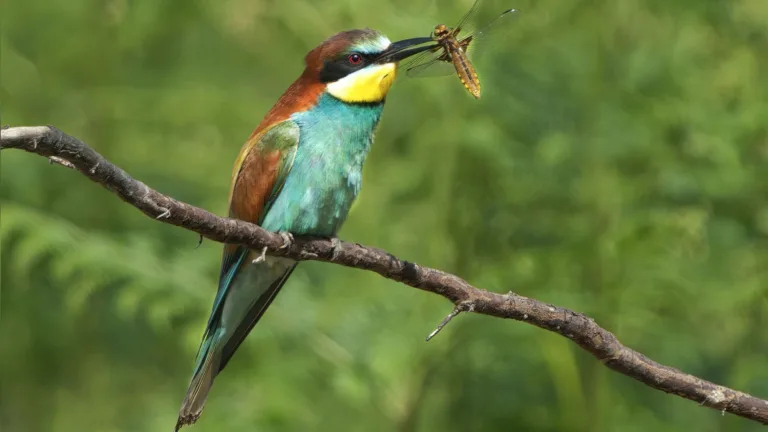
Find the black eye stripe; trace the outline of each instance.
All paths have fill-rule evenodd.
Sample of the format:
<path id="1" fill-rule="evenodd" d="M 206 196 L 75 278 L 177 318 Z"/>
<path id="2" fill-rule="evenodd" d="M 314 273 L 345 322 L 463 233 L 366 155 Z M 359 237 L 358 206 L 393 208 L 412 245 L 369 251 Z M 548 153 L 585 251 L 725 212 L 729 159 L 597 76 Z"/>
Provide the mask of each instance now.
<path id="1" fill-rule="evenodd" d="M 350 52 L 338 56 L 332 60 L 326 61 L 319 75 L 320 81 L 326 83 L 336 81 L 368 65 L 374 56 L 358 52 Z M 357 64 L 350 61 L 350 56 L 354 54 L 360 55 L 360 60 Z"/>

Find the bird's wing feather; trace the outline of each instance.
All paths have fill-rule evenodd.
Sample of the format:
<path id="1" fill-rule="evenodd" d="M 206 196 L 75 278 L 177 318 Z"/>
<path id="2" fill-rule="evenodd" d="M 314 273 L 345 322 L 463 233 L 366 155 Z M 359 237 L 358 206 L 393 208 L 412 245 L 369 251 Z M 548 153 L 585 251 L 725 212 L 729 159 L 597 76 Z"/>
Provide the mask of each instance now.
<path id="1" fill-rule="evenodd" d="M 261 223 L 270 206 L 279 193 L 293 164 L 298 146 L 300 133 L 298 125 L 291 120 L 285 120 L 259 132 L 246 142 L 235 164 L 230 195 L 230 217 L 254 223 Z M 208 325 L 209 328 L 217 316 L 227 289 L 238 269 L 247 257 L 248 249 L 238 245 L 226 244 L 224 249 L 218 290 Z"/>
<path id="2" fill-rule="evenodd" d="M 263 294 L 259 296 L 249 308 L 248 312 L 240 324 L 234 331 L 230 338 L 222 348 L 219 370 L 223 369 L 239 347 L 265 311 L 270 305 L 279 291 L 295 268 L 295 263 L 285 270 L 281 276 L 273 281 Z"/>

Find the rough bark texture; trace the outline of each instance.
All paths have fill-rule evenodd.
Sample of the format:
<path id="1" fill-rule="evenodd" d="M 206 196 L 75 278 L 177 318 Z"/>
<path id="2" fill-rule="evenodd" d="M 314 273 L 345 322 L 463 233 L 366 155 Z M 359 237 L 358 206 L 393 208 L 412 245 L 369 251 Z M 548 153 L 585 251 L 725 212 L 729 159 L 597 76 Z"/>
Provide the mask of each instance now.
<path id="1" fill-rule="evenodd" d="M 6 128 L 2 130 L 0 149 L 16 148 L 47 157 L 53 162 L 75 169 L 111 191 L 152 218 L 196 232 L 214 241 L 241 244 L 256 250 L 266 248 L 269 254 L 290 257 L 294 259 L 324 261 L 375 272 L 386 278 L 445 297 L 456 305 L 454 312 L 471 312 L 522 321 L 559 334 L 571 340 L 610 368 L 656 389 L 694 401 L 704 406 L 743 417 L 768 425 L 768 401 L 710 382 L 658 363 L 621 344 L 613 334 L 597 325 L 594 320 L 582 314 L 512 293 L 500 294 L 476 288 L 457 276 L 402 260 L 382 250 L 337 240 L 301 237 L 293 239 L 263 230 L 256 225 L 215 215 L 162 194 L 133 178 L 81 141 L 50 126 Z"/>

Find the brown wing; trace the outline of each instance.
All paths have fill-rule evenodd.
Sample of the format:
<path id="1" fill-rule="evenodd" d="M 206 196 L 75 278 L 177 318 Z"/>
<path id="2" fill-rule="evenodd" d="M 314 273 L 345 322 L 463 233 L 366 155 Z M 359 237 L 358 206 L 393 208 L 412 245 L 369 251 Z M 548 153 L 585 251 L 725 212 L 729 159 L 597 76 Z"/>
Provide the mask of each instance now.
<path id="1" fill-rule="evenodd" d="M 245 143 L 235 164 L 232 179 L 232 187 L 230 193 L 230 217 L 254 223 L 261 223 L 265 213 L 279 193 L 292 166 L 299 140 L 299 127 L 291 120 L 286 120 L 265 128 L 253 136 Z M 223 252 L 219 293 L 223 292 L 222 288 L 243 251 L 238 245 L 226 244 Z"/>
<path id="2" fill-rule="evenodd" d="M 289 119 L 267 128 L 249 139 L 244 146 L 235 164 L 230 195 L 230 216 L 239 219 L 259 224 L 262 218 L 262 212 L 268 202 L 274 199 L 292 164 L 298 144 L 299 134 L 298 126 Z"/>

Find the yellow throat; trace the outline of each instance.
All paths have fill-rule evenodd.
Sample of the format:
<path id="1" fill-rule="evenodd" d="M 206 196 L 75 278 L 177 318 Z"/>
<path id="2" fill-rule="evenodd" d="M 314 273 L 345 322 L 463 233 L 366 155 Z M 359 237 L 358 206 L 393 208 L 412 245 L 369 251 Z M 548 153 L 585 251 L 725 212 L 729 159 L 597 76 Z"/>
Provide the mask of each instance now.
<path id="1" fill-rule="evenodd" d="M 334 82 L 327 84 L 327 89 L 328 93 L 341 100 L 348 103 L 371 103 L 383 101 L 387 94 L 396 76 L 396 63 L 387 63 L 378 65 L 371 65 L 346 76 Z"/>

